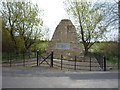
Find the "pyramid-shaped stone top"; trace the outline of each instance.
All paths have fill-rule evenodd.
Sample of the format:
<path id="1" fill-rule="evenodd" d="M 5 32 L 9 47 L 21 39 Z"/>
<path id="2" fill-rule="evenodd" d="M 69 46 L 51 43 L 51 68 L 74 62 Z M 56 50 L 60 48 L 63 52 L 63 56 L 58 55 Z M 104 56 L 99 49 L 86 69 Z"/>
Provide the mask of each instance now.
<path id="1" fill-rule="evenodd" d="M 62 19 L 64 20 L 61 20 L 59 24 L 57 26 L 54 33 L 52 38 L 50 42 L 49 43 L 48 47 L 46 51 L 49 52 L 53 51 L 55 56 L 57 57 L 58 53 L 60 55 L 66 55 L 75 56 L 79 56 L 83 55 L 83 51 L 81 47 L 81 45 L 82 44 L 78 43 L 78 40 L 77 35 L 75 27 L 72 23 L 71 20 L 67 19 Z"/>

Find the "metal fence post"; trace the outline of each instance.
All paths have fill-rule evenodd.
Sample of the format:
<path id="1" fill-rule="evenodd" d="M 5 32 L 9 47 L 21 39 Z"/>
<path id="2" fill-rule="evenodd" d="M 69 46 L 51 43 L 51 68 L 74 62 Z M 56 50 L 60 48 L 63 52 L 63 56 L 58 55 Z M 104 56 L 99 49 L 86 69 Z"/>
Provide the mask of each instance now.
<path id="1" fill-rule="evenodd" d="M 76 70 L 76 55 L 75 57 L 75 61 L 74 70 Z"/>
<path id="2" fill-rule="evenodd" d="M 104 71 L 106 71 L 106 57 L 104 55 Z"/>
<path id="3" fill-rule="evenodd" d="M 37 49 L 37 67 L 39 64 L 39 51 Z"/>
<path id="4" fill-rule="evenodd" d="M 101 67 L 103 70 L 103 58 L 102 56 L 101 63 Z"/>
<path id="5" fill-rule="evenodd" d="M 90 57 L 90 72 L 91 70 L 91 55 Z"/>
<path id="6" fill-rule="evenodd" d="M 51 52 L 51 65 L 49 66 L 53 67 L 53 52 Z"/>
<path id="7" fill-rule="evenodd" d="M 61 54 L 61 71 L 62 69 L 62 62 L 63 56 Z"/>

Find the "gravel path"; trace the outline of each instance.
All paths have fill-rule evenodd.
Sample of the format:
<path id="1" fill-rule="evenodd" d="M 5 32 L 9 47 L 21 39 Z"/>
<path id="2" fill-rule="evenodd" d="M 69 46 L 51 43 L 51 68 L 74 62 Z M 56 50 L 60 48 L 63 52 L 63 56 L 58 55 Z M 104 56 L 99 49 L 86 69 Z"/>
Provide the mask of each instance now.
<path id="1" fill-rule="evenodd" d="M 118 76 L 117 71 L 112 72 L 94 71 L 65 71 L 53 68 L 43 67 L 24 68 L 13 68 L 15 67 L 9 68 L 3 67 L 2 70 L 2 87 L 5 88 L 118 88 Z"/>

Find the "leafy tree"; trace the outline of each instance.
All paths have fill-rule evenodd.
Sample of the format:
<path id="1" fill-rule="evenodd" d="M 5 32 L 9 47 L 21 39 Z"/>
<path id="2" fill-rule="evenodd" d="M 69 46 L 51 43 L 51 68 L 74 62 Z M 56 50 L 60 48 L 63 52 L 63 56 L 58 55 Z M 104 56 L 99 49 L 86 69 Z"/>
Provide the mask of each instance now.
<path id="1" fill-rule="evenodd" d="M 110 33 L 109 31 L 109 39 L 112 41 L 106 41 L 106 43 L 101 47 L 100 47 L 102 50 L 104 55 L 106 55 L 108 57 L 112 56 L 113 57 L 117 57 L 118 55 L 118 42 L 117 44 L 118 40 L 118 32 L 119 28 L 118 30 L 119 26 L 118 28 L 119 23 L 118 25 L 119 21 L 119 14 L 118 9 L 119 11 L 118 7 L 119 3 L 114 1 L 112 3 L 110 2 L 105 3 L 104 2 L 103 7 L 105 7 L 106 11 L 106 15 L 104 21 L 105 22 L 107 23 L 105 24 L 108 28 L 110 32 L 111 31 Z M 114 32 L 116 33 L 113 33 Z"/>
<path id="2" fill-rule="evenodd" d="M 2 40 L 3 38 L 2 43 L 2 51 L 5 52 L 10 52 L 14 51 L 14 43 L 13 43 L 9 34 L 7 30 L 2 30 Z"/>
<path id="3" fill-rule="evenodd" d="M 8 36 L 9 37 L 8 35 L 10 35 L 10 39 L 8 39 L 8 40 L 11 40 L 14 41 L 12 42 L 13 44 L 12 46 L 14 46 L 15 49 L 17 50 L 17 44 L 14 36 L 15 21 L 17 21 L 16 18 L 13 17 L 15 15 L 12 14 L 12 12 L 14 12 L 14 10 L 12 8 L 10 9 L 10 7 L 12 7 L 12 5 L 9 5 L 9 3 L 4 3 L 4 2 L 2 4 L 3 7 L 2 6 L 1 13 L 2 13 L 2 32 L 3 32 L 3 34 L 6 33 L 7 34 L 8 33 L 8 35 L 6 36 L 6 35 L 2 35 L 3 36 L 3 40 L 4 40 L 4 37 L 7 37 Z M 6 39 L 7 40 L 7 39 Z M 6 43 L 7 44 L 7 43 Z"/>
<path id="4" fill-rule="evenodd" d="M 42 16 L 42 10 L 39 10 L 37 3 L 36 5 L 35 5 L 30 2 L 3 2 L 2 5 L 2 9 L 1 11 L 4 25 L 3 23 L 3 30 L 7 30 L 7 31 L 9 34 L 11 38 L 11 39 L 14 43 L 14 47 L 16 50 L 16 51 L 20 48 L 22 48 L 18 46 L 22 46 L 22 47 L 25 52 L 28 51 L 32 44 L 34 44 L 36 39 L 40 38 L 41 36 L 41 27 L 43 23 L 41 16 Z"/>
<path id="5" fill-rule="evenodd" d="M 65 8 L 69 15 L 75 23 L 76 27 L 77 27 L 77 31 L 79 40 L 80 40 L 82 39 L 82 43 L 84 47 L 85 51 L 85 55 L 89 54 L 88 53 L 88 51 L 94 43 L 100 39 L 102 39 L 104 37 L 104 33 L 107 31 L 106 28 L 107 25 L 103 21 L 106 14 L 106 12 L 104 12 L 104 10 L 101 5 L 97 6 L 92 6 L 92 4 L 91 3 L 84 0 L 79 1 L 77 0 L 74 2 L 70 0 L 68 0 L 64 2 L 66 7 Z"/>
<path id="6" fill-rule="evenodd" d="M 50 36 L 48 35 L 50 35 L 50 31 L 48 27 L 46 26 L 45 26 L 42 28 L 43 32 L 42 30 L 43 38 L 42 39 L 46 41 L 49 41 Z"/>

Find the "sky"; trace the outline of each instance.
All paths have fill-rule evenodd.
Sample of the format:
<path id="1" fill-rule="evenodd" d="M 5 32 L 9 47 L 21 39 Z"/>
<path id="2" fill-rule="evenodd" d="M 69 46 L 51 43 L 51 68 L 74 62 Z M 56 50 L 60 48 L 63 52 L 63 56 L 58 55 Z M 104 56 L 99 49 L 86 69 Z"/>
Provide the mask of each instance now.
<path id="1" fill-rule="evenodd" d="M 64 9 L 64 6 L 63 1 L 65 0 L 30 0 L 34 3 L 37 3 L 39 7 L 39 8 L 44 10 L 43 13 L 44 13 L 43 18 L 43 24 L 49 28 L 50 30 L 50 39 L 51 39 L 56 27 L 57 27 L 57 26 L 62 19 L 69 19 L 69 17 Z M 107 1 L 112 2 L 115 0 L 86 0 L 88 1 L 92 1 L 92 3 L 97 2 L 103 2 Z"/>
<path id="2" fill-rule="evenodd" d="M 35 4 L 36 3 L 37 3 L 39 8 L 45 11 L 42 12 L 44 13 L 43 18 L 42 16 L 44 26 L 48 27 L 49 29 L 49 34 L 50 32 L 49 37 L 51 39 L 56 27 L 57 27 L 57 26 L 62 19 L 70 19 L 65 10 L 64 7 L 63 1 L 66 1 L 64 0 L 28 0 L 26 1 L 30 1 Z M 93 3 L 98 2 L 112 2 L 116 1 L 116 2 L 119 0 L 86 0 Z M 20 1 L 21 1 L 21 2 L 26 0 L 1 0 L 4 1 L 10 1 L 8 2 L 13 1 L 11 2 L 17 1 L 15 2 Z M 118 33 L 116 32 L 114 31 L 114 33 Z M 113 35 L 112 33 L 111 35 Z M 108 35 L 109 37 L 109 34 Z"/>
<path id="3" fill-rule="evenodd" d="M 69 18 L 66 13 L 64 9 L 63 0 L 33 0 L 31 1 L 35 3 L 36 1 L 38 5 L 41 9 L 45 10 L 42 12 L 44 13 L 43 20 L 43 24 L 49 28 L 50 30 L 50 38 L 51 38 L 54 32 L 56 27 L 62 19 L 69 19 Z"/>

